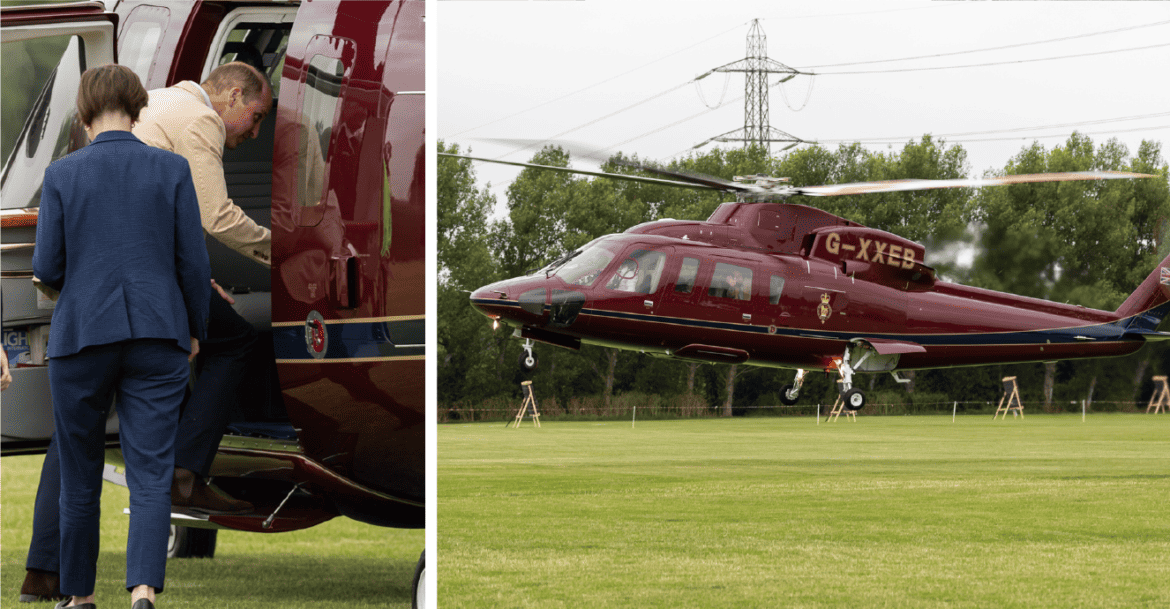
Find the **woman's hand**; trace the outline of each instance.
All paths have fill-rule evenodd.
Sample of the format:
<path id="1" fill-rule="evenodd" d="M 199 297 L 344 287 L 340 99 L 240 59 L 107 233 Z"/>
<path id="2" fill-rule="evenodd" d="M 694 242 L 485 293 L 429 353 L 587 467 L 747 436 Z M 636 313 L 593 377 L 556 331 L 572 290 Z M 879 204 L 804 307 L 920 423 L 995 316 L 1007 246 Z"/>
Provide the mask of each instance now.
<path id="1" fill-rule="evenodd" d="M 12 381 L 12 377 L 9 368 L 8 356 L 7 356 L 6 351 L 0 350 L 0 368 L 3 368 L 0 372 L 0 391 L 6 390 Z"/>

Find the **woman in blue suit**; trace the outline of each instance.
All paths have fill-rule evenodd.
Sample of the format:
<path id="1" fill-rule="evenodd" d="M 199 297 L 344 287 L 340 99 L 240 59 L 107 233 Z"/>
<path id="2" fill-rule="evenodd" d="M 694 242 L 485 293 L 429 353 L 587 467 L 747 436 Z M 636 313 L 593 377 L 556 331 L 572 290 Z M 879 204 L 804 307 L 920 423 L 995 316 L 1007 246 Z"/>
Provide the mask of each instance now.
<path id="1" fill-rule="evenodd" d="M 105 65 L 82 74 L 76 107 L 92 143 L 52 164 L 45 172 L 33 264 L 40 281 L 61 293 L 54 310 L 48 347 L 49 367 L 60 468 L 61 592 L 68 597 L 57 606 L 93 608 L 98 549 L 105 420 L 115 396 L 130 496 L 126 587 L 132 594 L 133 609 L 153 608 L 154 595 L 164 587 L 175 435 L 191 357 L 204 336 L 211 290 L 209 265 L 189 163 L 179 155 L 145 145 L 129 132 L 148 96 L 136 75 L 124 66 Z"/>

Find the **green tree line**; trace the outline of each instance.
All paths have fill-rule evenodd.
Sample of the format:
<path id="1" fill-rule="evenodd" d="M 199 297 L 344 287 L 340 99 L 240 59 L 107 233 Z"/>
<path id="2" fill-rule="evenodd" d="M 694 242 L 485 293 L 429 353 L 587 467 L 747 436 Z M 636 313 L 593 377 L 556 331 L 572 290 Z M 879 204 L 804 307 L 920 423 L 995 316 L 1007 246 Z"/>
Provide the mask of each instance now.
<path id="1" fill-rule="evenodd" d="M 793 373 L 759 367 L 685 363 L 586 344 L 578 353 L 540 344 L 540 367 L 531 377 L 520 371 L 521 341 L 510 338 L 509 328 L 496 329 L 468 303 L 471 290 L 537 268 L 601 235 L 620 232 L 639 223 L 666 218 L 704 220 L 727 196 L 720 193 L 567 174 L 526 168 L 507 189 L 503 217 L 491 219 L 498 203 L 487 186 L 478 184 L 472 161 L 440 156 L 438 163 L 439 362 L 439 410 L 514 409 L 520 403 L 519 381 L 533 379 L 540 398 L 563 406 L 588 399 L 607 404 L 624 396 L 708 414 L 744 414 L 779 406 L 779 393 Z M 794 197 L 787 202 L 812 206 L 927 245 L 927 260 L 945 279 L 969 285 L 1108 310 L 1114 310 L 1170 251 L 1165 235 L 1170 212 L 1167 166 L 1158 143 L 1143 141 L 1135 155 L 1114 139 L 1096 145 L 1085 135 L 1077 134 L 1050 150 L 1038 144 L 1025 147 L 992 175 L 1097 170 L 1133 171 L 1158 175 L 1156 179 L 1021 184 L 1004 187 L 883 193 L 830 198 Z M 1080 408 L 1080 400 L 1092 400 L 1097 410 L 1118 409 L 1118 403 L 1146 400 L 1153 389 L 1150 376 L 1165 372 L 1167 348 L 1155 343 L 1125 358 L 917 371 L 908 385 L 899 385 L 887 374 L 861 375 L 856 383 L 871 393 L 871 401 L 939 402 L 994 402 L 1001 396 L 1003 376 L 1018 376 L 1024 401 L 1043 403 L 1049 411 Z M 668 169 L 729 179 L 737 175 L 760 174 L 789 177 L 794 186 L 911 178 L 946 179 L 968 177 L 966 150 L 927 135 L 896 150 L 875 152 L 856 144 L 829 148 L 813 146 L 772 157 L 759 148 L 716 149 L 677 160 Z M 835 377 L 810 374 L 800 402 L 811 404 L 833 402 Z M 570 167 L 570 154 L 552 145 L 533 155 L 531 163 Z M 632 172 L 627 162 L 640 160 L 618 153 L 602 167 L 614 173 Z M 963 247 L 976 249 L 973 264 L 959 266 L 956 254 Z M 439 152 L 470 153 L 440 140 Z"/>

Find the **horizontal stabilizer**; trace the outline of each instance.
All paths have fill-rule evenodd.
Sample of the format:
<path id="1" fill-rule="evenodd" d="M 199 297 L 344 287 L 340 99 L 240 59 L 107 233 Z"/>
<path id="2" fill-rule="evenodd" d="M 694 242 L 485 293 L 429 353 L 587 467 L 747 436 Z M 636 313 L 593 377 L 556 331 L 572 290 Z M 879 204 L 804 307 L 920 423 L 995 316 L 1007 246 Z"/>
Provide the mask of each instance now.
<path id="1" fill-rule="evenodd" d="M 1170 332 L 1162 332 L 1151 330 L 1142 330 L 1131 330 L 1126 332 L 1123 337 L 1131 339 L 1139 337 L 1147 341 L 1155 341 L 1170 340 Z"/>

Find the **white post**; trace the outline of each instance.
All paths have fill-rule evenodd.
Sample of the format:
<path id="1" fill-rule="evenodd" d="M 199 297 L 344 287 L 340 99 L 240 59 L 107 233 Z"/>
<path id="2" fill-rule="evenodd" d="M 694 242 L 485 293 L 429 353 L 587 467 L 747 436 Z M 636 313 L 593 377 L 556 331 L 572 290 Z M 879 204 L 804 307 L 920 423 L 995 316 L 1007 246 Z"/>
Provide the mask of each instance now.
<path id="1" fill-rule="evenodd" d="M 632 428 L 634 428 L 636 423 L 636 404 L 635 406 L 634 404 L 633 409 Z"/>
<path id="2" fill-rule="evenodd" d="M 819 415 L 821 407 L 821 405 L 822 404 L 818 403 L 817 410 L 817 425 L 819 425 L 820 418 Z"/>
<path id="3" fill-rule="evenodd" d="M 957 401 L 955 401 L 953 407 L 953 415 L 952 420 L 953 424 L 955 422 L 955 418 L 957 411 Z"/>
<path id="4" fill-rule="evenodd" d="M 1083 424 L 1085 422 L 1086 406 L 1086 400 L 1082 400 L 1082 420 Z"/>

